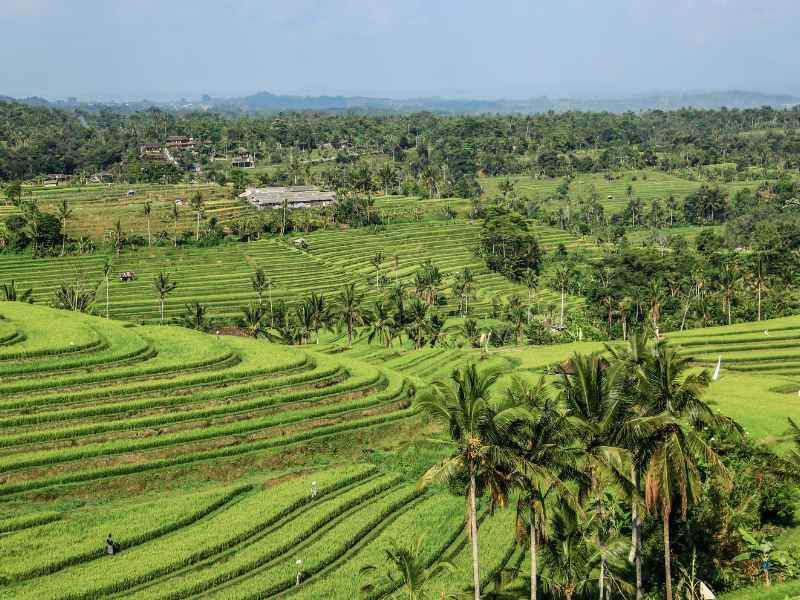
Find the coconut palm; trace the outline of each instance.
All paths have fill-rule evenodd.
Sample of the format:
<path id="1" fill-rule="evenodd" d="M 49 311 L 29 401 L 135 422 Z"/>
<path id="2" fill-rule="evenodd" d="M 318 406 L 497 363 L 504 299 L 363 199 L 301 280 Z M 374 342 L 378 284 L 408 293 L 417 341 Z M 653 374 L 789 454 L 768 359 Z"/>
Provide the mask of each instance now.
<path id="1" fill-rule="evenodd" d="M 170 280 L 169 275 L 159 271 L 159 274 L 154 278 L 153 287 L 159 299 L 160 305 L 160 323 L 163 324 L 164 320 L 164 309 L 167 296 L 177 287 L 177 283 Z"/>
<path id="2" fill-rule="evenodd" d="M 391 312 L 389 305 L 378 299 L 374 305 L 370 321 L 370 329 L 368 333 L 368 342 L 372 343 L 373 339 L 377 339 L 381 340 L 386 348 L 390 348 L 395 332 L 396 324 Z"/>
<path id="3" fill-rule="evenodd" d="M 69 206 L 67 198 L 62 198 L 61 201 L 57 207 L 57 218 L 61 221 L 62 231 L 62 241 L 61 256 L 65 255 L 65 247 L 67 236 L 66 228 L 68 219 L 73 215 L 73 211 Z"/>
<path id="4" fill-rule="evenodd" d="M 377 173 L 377 177 L 384 189 L 384 195 L 389 196 L 389 188 L 395 184 L 397 180 L 397 176 L 390 163 L 386 163 L 380 167 Z"/>
<path id="5" fill-rule="evenodd" d="M 552 275 L 555 286 L 560 292 L 561 297 L 560 308 L 560 319 L 559 323 L 563 328 L 564 322 L 565 300 L 566 291 L 574 275 L 574 273 L 570 266 L 562 263 L 563 264 L 558 265 Z"/>
<path id="6" fill-rule="evenodd" d="M 574 443 L 575 431 L 566 416 L 558 410 L 557 403 L 542 377 L 537 384 L 532 385 L 522 377 L 514 375 L 506 392 L 506 408 L 498 417 L 498 427 L 506 436 L 507 442 L 524 460 L 523 469 L 513 474 L 515 485 L 520 491 L 517 503 L 517 540 L 523 540 L 527 531 L 530 561 L 530 599 L 538 599 L 538 545 L 549 537 L 547 525 L 550 519 L 550 511 L 557 505 L 567 504 L 576 507 L 577 499 L 566 482 L 577 475 L 576 467 L 577 449 Z"/>
<path id="7" fill-rule="evenodd" d="M 628 399 L 618 391 L 619 370 L 597 354 L 576 355 L 569 361 L 574 374 L 564 376 L 556 384 L 568 415 L 576 429 L 582 453 L 583 468 L 589 481 L 589 492 L 592 498 L 597 527 L 600 558 L 600 599 L 604 598 L 604 577 L 608 567 L 605 563 L 604 514 L 602 503 L 604 479 L 624 486 L 626 479 L 622 469 L 626 452 L 615 445 L 620 431 L 630 417 L 630 404 Z"/>
<path id="8" fill-rule="evenodd" d="M 196 241 L 199 241 L 200 220 L 203 215 L 203 210 L 205 203 L 204 197 L 200 191 L 197 191 L 192 197 L 190 201 L 190 205 L 192 209 L 196 212 Z"/>
<path id="9" fill-rule="evenodd" d="M 402 546 L 394 542 L 390 542 L 389 547 L 385 550 L 388 569 L 380 575 L 377 582 L 367 582 L 361 586 L 360 593 L 372 600 L 377 600 L 392 597 L 399 597 L 394 594 L 399 590 L 399 596 L 411 600 L 425 600 L 427 588 L 436 577 L 446 572 L 453 572 L 455 568 L 452 563 L 444 561 L 438 561 L 429 566 L 423 552 L 424 536 L 420 536 L 415 545 L 408 547 Z M 366 565 L 359 570 L 362 577 L 377 574 L 379 569 L 376 565 Z"/>
<path id="10" fill-rule="evenodd" d="M 116 253 L 117 257 L 119 257 L 122 248 L 126 240 L 126 234 L 123 229 L 121 224 L 121 220 L 118 219 L 115 223 L 113 229 L 109 232 L 112 247 L 113 247 Z"/>
<path id="11" fill-rule="evenodd" d="M 428 312 L 429 308 L 427 304 L 417 297 L 413 297 L 408 307 L 406 327 L 409 335 L 414 341 L 417 349 L 422 347 L 426 334 L 429 330 L 429 316 Z"/>
<path id="12" fill-rule="evenodd" d="M 262 305 L 256 305 L 251 303 L 247 306 L 242 308 L 242 315 L 238 321 L 238 326 L 250 337 L 257 338 L 266 334 L 264 326 L 264 314 Z"/>
<path id="13" fill-rule="evenodd" d="M 106 301 L 106 318 L 109 319 L 110 291 L 109 287 L 110 281 L 111 262 L 106 257 L 103 262 L 102 268 L 104 281 Z"/>
<path id="14" fill-rule="evenodd" d="M 331 307 L 324 295 L 312 291 L 305 303 L 308 309 L 310 324 L 310 330 L 314 332 L 316 336 L 316 344 L 319 344 L 320 338 L 319 334 L 320 330 L 329 327 L 331 320 Z"/>
<path id="15" fill-rule="evenodd" d="M 371 257 L 370 262 L 375 267 L 376 288 L 379 287 L 380 268 L 384 261 L 384 255 L 382 251 L 378 251 Z"/>
<path id="16" fill-rule="evenodd" d="M 151 245 L 151 220 L 152 206 L 150 201 L 146 201 L 143 206 L 143 213 L 146 219 L 147 225 L 147 231 L 148 247 L 152 246 Z"/>
<path id="17" fill-rule="evenodd" d="M 760 253 L 755 256 L 750 267 L 750 278 L 751 286 L 755 289 L 757 297 L 757 320 L 762 321 L 762 301 L 763 293 L 768 289 L 769 277 L 769 265 L 764 255 Z"/>
<path id="18" fill-rule="evenodd" d="M 180 212 L 177 202 L 174 202 L 171 206 L 171 214 L 173 219 L 174 231 L 173 242 L 175 247 L 177 247 L 178 237 L 178 223 Z"/>
<path id="19" fill-rule="evenodd" d="M 333 314 L 344 327 L 346 329 L 348 337 L 348 347 L 352 346 L 352 340 L 356 327 L 364 324 L 367 314 L 363 307 L 364 294 L 358 291 L 354 283 L 350 283 L 345 285 L 339 293 L 336 299 L 336 303 L 333 309 Z"/>
<path id="20" fill-rule="evenodd" d="M 477 499 L 479 490 L 488 488 L 494 501 L 501 504 L 505 501 L 505 491 L 501 489 L 503 478 L 494 476 L 499 472 L 508 473 L 517 462 L 512 453 L 501 442 L 502 437 L 496 420 L 497 412 L 489 399 L 490 390 L 498 378 L 496 374 L 479 372 L 475 363 L 453 371 L 450 382 L 436 381 L 420 399 L 420 408 L 434 420 L 446 427 L 449 439 L 447 443 L 455 448 L 449 458 L 429 469 L 419 480 L 418 486 L 422 487 L 434 481 L 453 481 L 460 477 L 466 477 L 467 520 L 471 550 L 474 599 L 480 600 L 479 543 L 477 521 Z"/>
<path id="21" fill-rule="evenodd" d="M 531 308 L 539 283 L 539 276 L 533 269 L 527 269 L 524 274 L 523 281 L 528 291 L 527 321 L 530 321 L 531 317 Z"/>

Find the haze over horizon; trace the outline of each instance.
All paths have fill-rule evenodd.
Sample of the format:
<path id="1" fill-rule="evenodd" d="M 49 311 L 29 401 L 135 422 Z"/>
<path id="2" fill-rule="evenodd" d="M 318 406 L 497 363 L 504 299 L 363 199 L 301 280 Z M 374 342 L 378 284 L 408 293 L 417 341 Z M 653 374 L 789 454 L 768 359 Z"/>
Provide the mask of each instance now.
<path id="1" fill-rule="evenodd" d="M 547 97 L 611 98 L 658 93 L 737 90 L 779 94 L 800 94 L 800 61 L 795 42 L 800 6 L 787 0 L 775 0 L 766 7 L 743 0 L 683 0 L 663 4 L 654 0 L 609 0 L 603 4 L 568 0 L 549 6 L 510 0 L 487 6 L 474 0 L 430 2 L 413 0 L 399 4 L 386 1 L 234 0 L 222 6 L 210 0 L 176 0 L 167 6 L 157 0 L 100 1 L 96 0 L 2 0 L 0 7 L 0 51 L 5 69 L 0 94 L 18 97 L 101 99 L 168 99 L 184 97 L 245 95 L 265 90 L 275 93 L 405 98 L 427 96 L 479 99 Z"/>

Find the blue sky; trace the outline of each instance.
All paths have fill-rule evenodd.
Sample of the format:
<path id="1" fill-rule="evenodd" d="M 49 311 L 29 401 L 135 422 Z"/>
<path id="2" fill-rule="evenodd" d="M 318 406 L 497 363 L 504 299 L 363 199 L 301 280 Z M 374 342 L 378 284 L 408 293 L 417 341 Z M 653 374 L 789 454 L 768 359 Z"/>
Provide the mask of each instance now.
<path id="1" fill-rule="evenodd" d="M 263 90 L 281 93 L 401 96 L 438 95 L 481 98 L 547 96 L 611 97 L 638 93 L 737 89 L 800 94 L 800 2 L 788 0 L 481 0 L 0 0 L 0 95 L 95 98 L 159 98 L 200 95 L 238 95 Z"/>

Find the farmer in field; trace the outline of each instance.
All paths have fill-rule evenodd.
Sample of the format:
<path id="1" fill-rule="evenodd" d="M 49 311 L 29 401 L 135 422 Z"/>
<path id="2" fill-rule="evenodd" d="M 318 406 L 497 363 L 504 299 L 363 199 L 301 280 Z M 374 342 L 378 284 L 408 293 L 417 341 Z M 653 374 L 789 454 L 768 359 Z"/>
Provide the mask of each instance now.
<path id="1" fill-rule="evenodd" d="M 316 481 L 312 481 L 311 488 L 311 495 L 312 499 L 317 497 L 317 483 Z"/>
<path id="2" fill-rule="evenodd" d="M 106 553 L 109 555 L 114 555 L 115 553 L 115 545 L 111 535 L 109 532 L 106 542 Z"/>

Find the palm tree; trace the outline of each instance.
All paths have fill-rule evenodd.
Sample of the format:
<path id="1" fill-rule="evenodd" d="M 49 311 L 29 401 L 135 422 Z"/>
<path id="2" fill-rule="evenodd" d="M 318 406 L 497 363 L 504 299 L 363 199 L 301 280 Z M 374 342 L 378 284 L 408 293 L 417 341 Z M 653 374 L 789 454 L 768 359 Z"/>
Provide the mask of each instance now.
<path id="1" fill-rule="evenodd" d="M 509 443 L 524 460 L 524 469 L 513 474 L 516 485 L 520 490 L 517 503 L 517 526 L 518 538 L 522 538 L 527 524 L 530 559 L 530 600 L 538 600 L 538 543 L 546 541 L 548 533 L 549 511 L 559 504 L 576 505 L 577 500 L 565 481 L 574 476 L 577 454 L 573 443 L 575 432 L 565 415 L 560 412 L 543 378 L 534 386 L 521 377 L 515 374 L 506 393 L 506 404 L 509 410 L 501 414 L 499 427 L 506 435 Z"/>
<path id="2" fill-rule="evenodd" d="M 739 272 L 736 263 L 732 262 L 725 262 L 721 267 L 718 274 L 718 282 L 721 298 L 722 296 L 722 306 L 723 314 L 727 314 L 727 324 L 732 325 L 732 316 L 731 311 L 733 302 L 735 298 L 736 289 L 739 284 Z"/>
<path id="3" fill-rule="evenodd" d="M 416 350 L 422 347 L 425 336 L 429 329 L 429 324 L 428 305 L 417 297 L 413 297 L 409 306 L 408 305 L 407 326 L 409 336 L 414 340 Z"/>
<path id="4" fill-rule="evenodd" d="M 264 315 L 262 306 L 251 304 L 242 308 L 242 315 L 238 322 L 239 327 L 246 332 L 248 336 L 256 338 L 265 335 L 265 331 L 263 325 Z"/>
<path id="5" fill-rule="evenodd" d="M 349 348 L 352 344 L 353 335 L 356 327 L 364 324 L 366 315 L 363 306 L 364 294 L 357 291 L 354 282 L 344 286 L 338 295 L 334 313 L 347 330 Z"/>
<path id="6" fill-rule="evenodd" d="M 310 329 L 316 333 L 316 344 L 319 344 L 320 339 L 319 334 L 320 330 L 329 326 L 331 318 L 331 308 L 324 295 L 312 291 L 306 302 L 308 308 L 310 319 Z"/>
<path id="7" fill-rule="evenodd" d="M 180 316 L 178 323 L 184 327 L 204 332 L 210 330 L 210 323 L 207 314 L 207 306 L 194 301 L 192 304 L 186 304 L 184 314 Z"/>
<path id="8" fill-rule="evenodd" d="M 196 241 L 199 241 L 199 233 L 201 216 L 203 215 L 203 210 L 205 201 L 201 192 L 197 191 L 192 197 L 190 201 L 191 208 L 196 212 Z"/>
<path id="9" fill-rule="evenodd" d="M 109 307 L 110 301 L 109 286 L 110 280 L 111 262 L 105 257 L 102 267 L 104 282 L 105 286 L 106 304 L 106 318 L 109 319 Z"/>
<path id="10" fill-rule="evenodd" d="M 573 270 L 567 264 L 563 264 L 558 265 L 553 273 L 553 280 L 556 286 L 560 291 L 561 296 L 560 313 L 560 324 L 563 328 L 564 322 L 565 298 L 566 291 L 574 274 Z"/>
<path id="11" fill-rule="evenodd" d="M 66 228 L 68 219 L 72 216 L 73 212 L 70 208 L 66 198 L 62 198 L 60 203 L 57 208 L 57 216 L 61 222 L 62 228 L 62 243 L 61 256 L 65 255 L 65 247 L 67 236 Z"/>
<path id="12" fill-rule="evenodd" d="M 174 246 L 177 247 L 178 235 L 178 222 L 180 213 L 178 204 L 176 202 L 171 205 L 171 212 L 173 220 L 174 230 L 174 234 L 173 238 Z"/>
<path id="13" fill-rule="evenodd" d="M 679 497 L 681 514 L 684 518 L 689 504 L 694 502 L 700 492 L 700 478 L 698 461 L 702 460 L 712 472 L 727 478 L 727 471 L 716 454 L 695 430 L 706 427 L 721 428 L 738 433 L 742 430 L 732 419 L 717 414 L 701 397 L 710 380 L 707 371 L 686 374 L 690 367 L 690 358 L 681 355 L 665 341 L 658 342 L 637 373 L 640 399 L 644 402 L 645 414 L 662 421 L 648 442 L 649 450 L 644 466 L 645 502 L 648 511 L 660 513 L 663 528 L 665 580 L 667 600 L 672 600 L 671 556 L 670 551 L 670 521 L 675 497 Z"/>
<path id="14" fill-rule="evenodd" d="M 282 214 L 281 231 L 281 237 L 284 237 L 285 235 L 286 226 L 287 222 L 288 200 L 284 198 L 281 203 Z"/>
<path id="15" fill-rule="evenodd" d="M 379 251 L 374 254 L 370 260 L 371 264 L 375 267 L 376 287 L 379 287 L 379 282 L 380 268 L 384 261 L 384 255 L 382 251 Z"/>
<path id="16" fill-rule="evenodd" d="M 523 281 L 528 291 L 527 321 L 530 321 L 531 315 L 531 310 L 532 302 L 535 297 L 536 290 L 538 286 L 539 280 L 538 274 L 533 269 L 526 269 Z"/>
<path id="17" fill-rule="evenodd" d="M 418 486 L 422 487 L 436 480 L 452 480 L 461 475 L 468 477 L 467 490 L 467 519 L 471 549 L 474 598 L 480 600 L 480 583 L 479 550 L 477 519 L 477 504 L 478 486 L 491 478 L 491 473 L 507 452 L 498 444 L 499 436 L 495 420 L 495 412 L 489 402 L 489 393 L 497 378 L 495 373 L 480 373 L 474 364 L 453 371 L 450 384 L 440 381 L 434 382 L 429 390 L 420 398 L 419 406 L 426 414 L 446 427 L 454 451 L 449 458 L 428 470 L 419 480 Z"/>
<path id="18" fill-rule="evenodd" d="M 550 542 L 542 548 L 542 577 L 544 586 L 550 591 L 564 596 L 566 600 L 571 600 L 577 595 L 583 597 L 586 590 L 590 587 L 593 577 L 593 567 L 598 557 L 588 543 L 583 532 L 580 528 L 577 515 L 565 506 L 552 516 L 549 528 L 552 533 Z"/>
<path id="19" fill-rule="evenodd" d="M 123 229 L 119 219 L 115 222 L 113 230 L 112 229 L 110 233 L 112 246 L 115 250 L 117 257 L 121 256 L 120 255 L 121 249 L 124 244 L 126 240 L 126 234 Z"/>
<path id="20" fill-rule="evenodd" d="M 372 343 L 373 339 L 377 339 L 381 340 L 386 348 L 390 347 L 393 339 L 396 325 L 395 321 L 391 314 L 389 306 L 380 299 L 375 302 L 370 321 L 370 329 L 368 335 L 368 342 Z"/>
<path id="21" fill-rule="evenodd" d="M 151 217 L 152 207 L 150 201 L 146 201 L 143 206 L 143 213 L 146 219 L 147 225 L 148 247 L 152 246 L 151 245 Z"/>
<path id="22" fill-rule="evenodd" d="M 438 575 L 456 570 L 452 563 L 444 561 L 438 561 L 428 567 L 423 551 L 424 536 L 420 536 L 415 545 L 408 547 L 400 546 L 395 542 L 391 542 L 385 551 L 389 568 L 378 581 L 384 584 L 380 586 L 375 583 L 366 583 L 360 587 L 360 593 L 373 600 L 383 599 L 393 597 L 398 589 L 402 590 L 401 595 L 409 600 L 423 600 L 428 586 Z M 378 571 L 378 567 L 374 565 L 365 565 L 360 571 L 361 576 L 371 575 Z"/>
<path id="23" fill-rule="evenodd" d="M 384 189 L 384 195 L 389 196 L 389 189 L 395 182 L 397 178 L 395 171 L 389 163 L 385 163 L 378 171 L 377 176 Z"/>
<path id="24" fill-rule="evenodd" d="M 755 288 L 757 295 L 757 320 L 762 321 L 762 300 L 763 292 L 768 289 L 769 275 L 769 266 L 767 260 L 761 252 L 755 258 L 751 264 L 751 268 L 750 276 L 752 287 Z"/>
<path id="25" fill-rule="evenodd" d="M 164 320 L 164 307 L 167 296 L 177 287 L 177 283 L 170 280 L 169 276 L 163 272 L 160 272 L 154 279 L 153 287 L 157 294 L 160 304 L 160 323 L 163 324 Z"/>
<path id="26" fill-rule="evenodd" d="M 616 446 L 619 431 L 630 417 L 628 399 L 617 392 L 619 370 L 611 366 L 597 354 L 576 355 L 569 361 L 574 374 L 570 376 L 565 375 L 556 383 L 569 418 L 577 430 L 577 438 L 580 442 L 585 471 L 589 480 L 589 490 L 593 499 L 600 557 L 600 599 L 604 598 L 604 578 L 606 573 L 604 527 L 605 516 L 602 503 L 603 479 L 608 478 L 617 483 L 624 484 L 625 478 L 621 471 L 625 452 Z"/>

